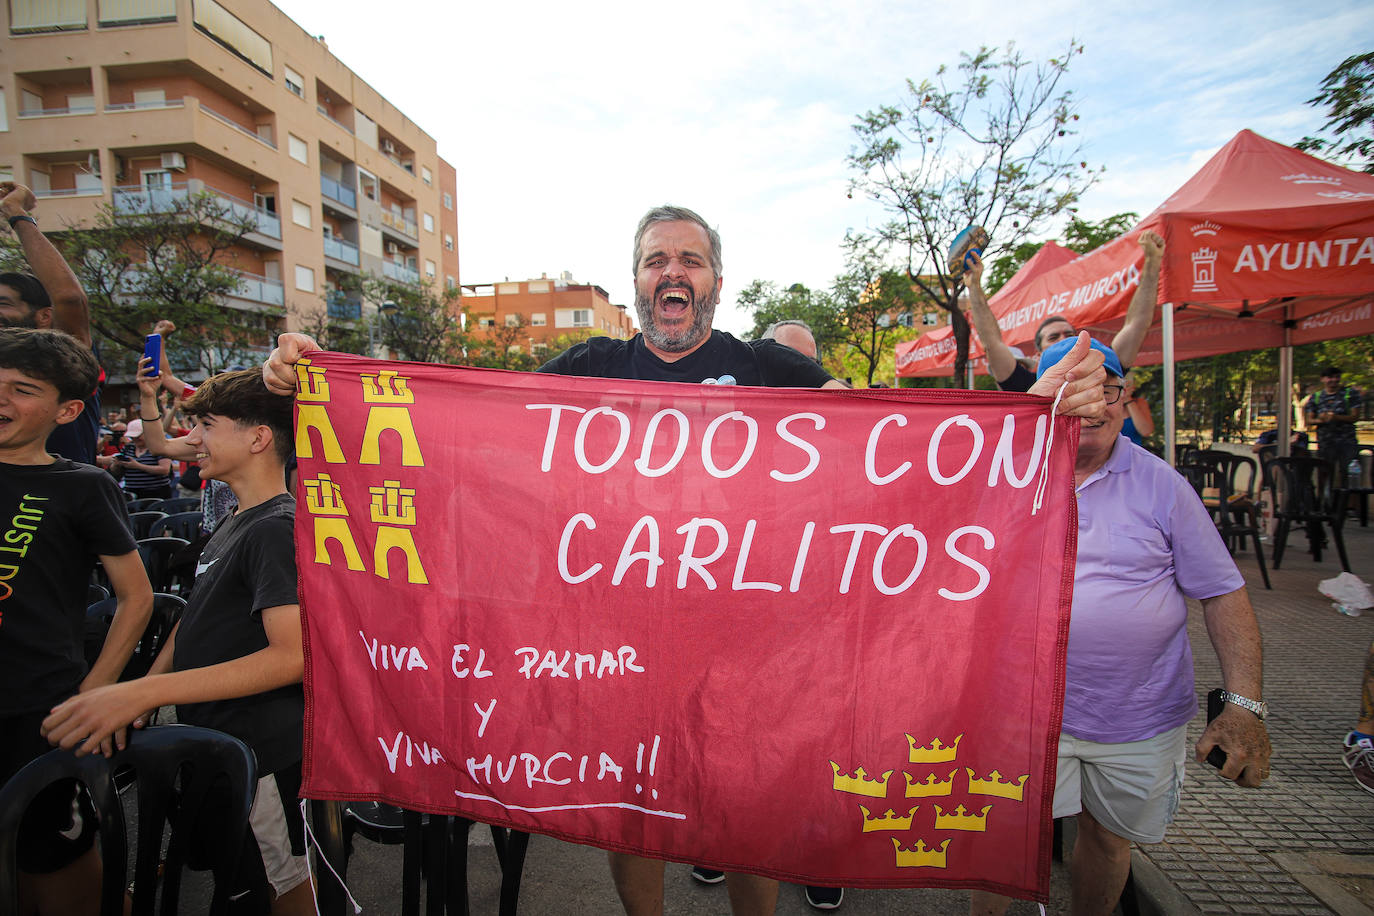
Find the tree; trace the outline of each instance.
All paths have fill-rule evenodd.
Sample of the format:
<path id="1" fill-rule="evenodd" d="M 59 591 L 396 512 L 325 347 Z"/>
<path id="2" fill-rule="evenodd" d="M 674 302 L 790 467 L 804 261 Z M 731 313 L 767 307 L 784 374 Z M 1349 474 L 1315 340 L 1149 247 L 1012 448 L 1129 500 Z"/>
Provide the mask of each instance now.
<path id="1" fill-rule="evenodd" d="M 470 339 L 460 323 L 459 293 L 457 289 L 438 290 L 435 286 L 402 284 L 372 273 L 341 278 L 339 289 L 345 293 L 358 293 L 363 300 L 377 304 L 381 313 L 370 319 L 379 345 L 403 360 L 416 362 L 461 364 Z"/>
<path id="2" fill-rule="evenodd" d="M 853 126 L 860 144 L 849 156 L 851 197 L 856 192 L 878 203 L 888 219 L 874 230 L 851 234 L 853 244 L 887 249 L 902 266 L 909 280 L 949 313 L 956 344 L 955 378 L 965 373 L 969 341 L 969 323 L 957 306 L 963 283 L 950 275 L 945 259 L 949 243 L 968 224 L 985 226 L 997 251 L 1012 251 L 1025 240 L 1043 233 L 1045 225 L 1070 209 L 1099 174 L 1084 162 L 1073 125 L 1079 118 L 1072 92 L 1059 89 L 1073 55 L 1083 52 L 1080 43 L 1071 40 L 1062 55 L 1042 64 L 1031 64 L 1011 43 L 1002 51 L 982 46 L 975 54 L 961 54 L 957 78 L 942 65 L 933 80 L 907 83 L 907 96 L 901 102 L 865 112 Z"/>
<path id="3" fill-rule="evenodd" d="M 918 336 L 919 332 L 912 328 L 912 317 L 922 296 L 903 270 L 884 269 L 879 255 L 872 250 L 860 248 L 849 251 L 847 271 L 835 280 L 833 298 L 838 307 L 844 334 L 843 342 L 854 370 L 846 375 L 862 375 L 870 388 L 884 358 L 892 358 L 892 348 L 898 341 Z"/>
<path id="4" fill-rule="evenodd" d="M 501 324 L 481 329 L 469 343 L 463 364 L 482 367 L 522 371 L 530 371 L 537 367 L 537 361 L 526 345 L 529 339 L 524 316 L 516 313 Z"/>
<path id="5" fill-rule="evenodd" d="M 151 191 L 120 196 L 115 204 L 102 204 L 91 227 L 68 226 L 53 236 L 90 300 L 93 337 L 106 362 L 127 362 L 119 368 L 130 370 L 143 349 L 145 335 L 157 320 L 167 318 L 189 333 L 178 335 L 173 360 L 179 367 L 198 369 L 248 361 L 248 348 L 265 344 L 282 311 L 279 307 L 253 311 L 228 307 L 227 297 L 241 291 L 246 279 L 228 263 L 246 235 L 258 228 L 256 215 L 243 213 L 228 202 L 208 192 L 183 193 Z M 11 239 L 2 259 L 12 264 L 18 256 Z"/>
<path id="6" fill-rule="evenodd" d="M 1318 154 L 1332 160 L 1345 160 L 1350 167 L 1359 168 L 1368 173 L 1374 173 L 1374 52 L 1366 52 L 1346 59 L 1323 79 L 1320 92 L 1307 103 L 1313 106 L 1326 108 L 1327 119 L 1321 130 L 1331 136 L 1306 136 L 1294 146 Z"/>
<path id="7" fill-rule="evenodd" d="M 325 350 L 369 356 L 370 342 L 376 338 L 377 329 L 384 317 L 379 315 L 367 319 L 359 315 L 357 319 L 341 318 L 331 314 L 327 300 L 315 301 L 307 306 L 288 306 L 288 311 L 295 319 L 296 330 L 313 338 Z"/>
<path id="8" fill-rule="evenodd" d="M 1071 216 L 1063 236 L 1063 247 L 1081 254 L 1086 254 L 1127 232 L 1138 221 L 1138 214 L 1131 212 L 1123 212 L 1094 223 L 1080 219 L 1077 215 Z M 999 290 L 1042 248 L 1044 243 L 1025 241 L 1007 253 L 999 256 L 990 262 L 984 281 L 985 292 L 990 296 Z"/>
<path id="9" fill-rule="evenodd" d="M 753 316 L 754 324 L 749 333 L 750 338 L 761 338 L 771 324 L 786 320 L 803 320 L 811 329 L 817 343 L 818 353 L 825 355 L 844 340 L 845 330 L 834 298 L 824 291 L 813 291 L 797 282 L 781 290 L 777 284 L 755 279 L 737 295 L 735 303 Z"/>

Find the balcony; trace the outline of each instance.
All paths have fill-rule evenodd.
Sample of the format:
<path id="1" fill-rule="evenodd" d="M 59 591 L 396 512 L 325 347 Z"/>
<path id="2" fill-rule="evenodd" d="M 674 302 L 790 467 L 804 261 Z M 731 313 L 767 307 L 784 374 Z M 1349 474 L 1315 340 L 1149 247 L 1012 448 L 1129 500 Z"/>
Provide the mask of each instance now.
<path id="1" fill-rule="evenodd" d="M 239 271 L 240 283 L 239 289 L 231 295 L 235 298 L 242 299 L 266 305 L 280 307 L 284 305 L 284 294 L 283 285 L 278 281 L 265 277 Z"/>
<path id="2" fill-rule="evenodd" d="M 183 99 L 160 99 L 137 102 L 127 102 L 108 104 L 104 107 L 106 112 L 113 112 L 162 109 L 169 108 L 183 108 L 185 103 Z"/>
<path id="3" fill-rule="evenodd" d="M 354 130 L 349 126 L 341 122 L 334 118 L 328 109 L 322 105 L 317 105 L 317 111 L 320 115 L 346 132 L 350 135 L 354 135 Z"/>
<path id="4" fill-rule="evenodd" d="M 418 270 L 390 260 L 382 260 L 382 272 L 385 277 L 391 280 L 411 285 L 418 285 L 420 279 Z"/>
<path id="5" fill-rule="evenodd" d="M 351 294 L 336 290 L 330 290 L 326 296 L 328 318 L 342 320 L 361 320 L 362 310 L 361 299 L 356 294 Z"/>
<path id="6" fill-rule="evenodd" d="M 257 141 L 271 149 L 276 150 L 277 146 L 274 142 L 241 125 L 237 122 L 217 112 L 202 103 L 197 107 L 205 114 L 219 121 L 240 133 Z"/>
<path id="7" fill-rule="evenodd" d="M 49 108 L 37 108 L 21 110 L 18 114 L 18 118 L 24 119 L 72 115 L 93 114 L 96 110 L 94 104 L 71 107 Z"/>
<path id="8" fill-rule="evenodd" d="M 381 216 L 382 228 L 390 229 L 407 238 L 414 243 L 418 243 L 418 228 L 416 222 L 383 209 Z"/>
<path id="9" fill-rule="evenodd" d="M 357 207 L 357 192 L 326 176 L 321 175 L 321 191 L 324 196 L 353 210 Z"/>
<path id="10" fill-rule="evenodd" d="M 115 213 L 167 213 L 183 207 L 193 193 L 207 192 L 211 194 L 224 204 L 235 217 L 250 222 L 259 234 L 278 240 L 282 239 L 280 221 L 276 214 L 239 199 L 206 185 L 197 182 L 194 189 L 188 184 L 173 185 L 169 188 L 147 188 L 139 186 L 116 187 L 113 196 Z"/>
<path id="11" fill-rule="evenodd" d="M 33 190 L 35 197 L 41 199 L 72 197 L 103 196 L 103 188 L 99 186 L 94 186 L 90 188 L 74 188 Z"/>
<path id="12" fill-rule="evenodd" d="M 357 246 L 345 240 L 329 237 L 325 237 L 323 243 L 323 250 L 326 257 L 355 266 L 360 264 L 359 250 Z"/>

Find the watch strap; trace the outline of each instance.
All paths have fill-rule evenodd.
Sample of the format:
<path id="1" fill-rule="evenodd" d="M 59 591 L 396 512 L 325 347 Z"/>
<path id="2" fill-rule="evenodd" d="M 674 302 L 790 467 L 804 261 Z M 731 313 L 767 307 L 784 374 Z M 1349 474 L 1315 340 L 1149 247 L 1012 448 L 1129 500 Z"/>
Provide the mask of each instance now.
<path id="1" fill-rule="evenodd" d="M 1264 702 L 1255 700 L 1227 691 L 1223 690 L 1221 694 L 1223 701 L 1239 706 L 1253 713 L 1262 720 L 1267 716 L 1268 708 Z"/>
<path id="2" fill-rule="evenodd" d="M 26 214 L 18 214 L 8 218 L 8 222 L 11 229 L 14 229 L 16 223 L 23 221 L 28 222 L 36 226 L 38 225 L 36 219 L 30 215 Z"/>

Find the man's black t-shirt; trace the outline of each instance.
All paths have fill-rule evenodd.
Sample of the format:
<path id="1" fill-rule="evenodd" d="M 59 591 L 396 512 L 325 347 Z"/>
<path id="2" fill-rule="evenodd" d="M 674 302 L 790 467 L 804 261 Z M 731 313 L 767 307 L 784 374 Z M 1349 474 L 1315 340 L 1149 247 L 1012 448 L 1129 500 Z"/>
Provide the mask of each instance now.
<path id="1" fill-rule="evenodd" d="M 293 540 L 295 502 L 291 495 L 283 494 L 225 519 L 219 525 L 200 556 L 192 596 L 182 618 L 174 643 L 173 668 L 178 671 L 200 668 L 246 656 L 269 646 L 260 613 L 265 609 L 298 603 L 297 578 Z M 255 751 L 260 775 L 276 772 L 302 759 L 303 694 L 300 683 L 245 697 L 177 706 L 178 721 L 218 729 L 240 738 Z"/>
<path id="2" fill-rule="evenodd" d="M 540 367 L 539 372 L 576 376 L 695 383 L 731 374 L 738 385 L 801 388 L 818 388 L 833 379 L 819 364 L 798 352 L 769 339 L 743 342 L 724 332 L 713 330 L 708 341 L 695 351 L 674 362 L 664 362 L 650 351 L 639 334 L 627 341 L 598 336 L 575 345 Z"/>
<path id="3" fill-rule="evenodd" d="M 1014 366 L 1012 373 L 1005 379 L 998 382 L 999 387 L 1002 391 L 1019 392 L 1027 392 L 1037 381 L 1035 372 L 1028 370 L 1018 362 Z"/>
<path id="4" fill-rule="evenodd" d="M 132 553 L 137 546 L 129 529 L 124 497 L 105 470 L 59 458 L 52 464 L 39 466 L 0 464 L 0 631 L 0 716 L 47 709 L 74 694 L 87 671 L 83 645 L 88 586 L 97 555 L 116 556 Z"/>

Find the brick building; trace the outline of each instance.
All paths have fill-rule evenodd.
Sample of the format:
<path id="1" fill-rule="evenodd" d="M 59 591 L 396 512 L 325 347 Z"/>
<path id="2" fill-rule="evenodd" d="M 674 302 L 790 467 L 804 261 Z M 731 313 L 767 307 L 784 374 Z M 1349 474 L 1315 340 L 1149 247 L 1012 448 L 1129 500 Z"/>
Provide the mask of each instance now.
<path id="1" fill-rule="evenodd" d="M 377 308 L 335 290 L 342 275 L 369 272 L 400 282 L 458 287 L 456 169 L 437 155 L 436 141 L 267 0 L 8 0 L 5 51 L 0 57 L 0 176 L 30 185 L 40 197 L 38 215 L 45 229 L 89 222 L 101 202 L 143 210 L 201 191 L 209 191 L 256 225 L 229 257 L 244 282 L 229 304 L 245 311 L 267 345 L 269 333 L 296 326 L 302 314 L 327 308 L 330 319 L 355 319 Z"/>
<path id="2" fill-rule="evenodd" d="M 521 326 L 518 343 L 534 355 L 546 354 L 555 340 L 570 336 L 604 336 L 627 339 L 636 333 L 633 321 L 625 306 L 611 303 L 605 290 L 597 285 L 575 283 L 565 271 L 558 279 L 550 279 L 546 275 L 538 279 L 462 286 L 461 304 L 468 314 L 468 320 L 476 329 Z"/>

